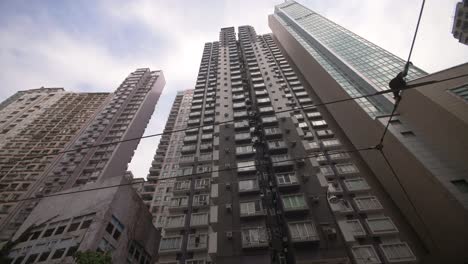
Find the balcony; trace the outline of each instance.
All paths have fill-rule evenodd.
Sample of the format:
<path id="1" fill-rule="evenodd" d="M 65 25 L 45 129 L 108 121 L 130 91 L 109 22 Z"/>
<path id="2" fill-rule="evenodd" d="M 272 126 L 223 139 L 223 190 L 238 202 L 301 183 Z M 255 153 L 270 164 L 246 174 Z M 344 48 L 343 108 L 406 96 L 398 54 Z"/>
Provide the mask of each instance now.
<path id="1" fill-rule="evenodd" d="M 311 221 L 301 221 L 297 222 L 292 222 L 288 223 L 288 228 L 291 236 L 291 240 L 295 243 L 315 242 L 320 240 L 316 228 L 315 224 Z"/>
<path id="2" fill-rule="evenodd" d="M 208 207 L 209 205 L 209 195 L 205 194 L 202 194 L 198 195 L 194 195 L 193 198 L 192 206 L 197 208 L 204 207 Z"/>
<path id="3" fill-rule="evenodd" d="M 176 181 L 174 184 L 174 186 L 173 193 L 176 194 L 186 193 L 190 191 L 190 180 L 185 180 L 183 181 Z"/>
<path id="4" fill-rule="evenodd" d="M 166 221 L 165 226 L 164 225 L 165 230 L 176 230 L 183 229 L 185 225 L 185 215 L 171 215 L 167 217 Z"/>
<path id="5" fill-rule="evenodd" d="M 187 250 L 192 251 L 197 251 L 206 250 L 208 245 L 208 234 L 204 233 L 199 233 L 201 234 L 190 234 L 188 238 Z"/>
<path id="6" fill-rule="evenodd" d="M 261 216 L 265 215 L 265 210 L 264 210 L 262 205 L 261 200 L 255 200 L 253 201 L 248 201 L 240 202 L 240 217 L 254 217 Z"/>
<path id="7" fill-rule="evenodd" d="M 196 179 L 195 182 L 195 190 L 200 191 L 205 191 L 209 189 L 210 187 L 210 179 L 208 178 L 204 178 L 200 179 Z"/>
<path id="8" fill-rule="evenodd" d="M 279 153 L 283 153 L 287 152 L 288 148 L 288 147 L 284 141 L 280 140 L 276 140 L 274 141 L 268 141 L 267 144 L 269 152 L 269 153 L 274 154 Z"/>
<path id="9" fill-rule="evenodd" d="M 250 179 L 240 180 L 238 183 L 238 188 L 239 194 L 241 194 L 254 193 L 259 192 L 259 184 L 257 179 L 256 178 L 254 179 Z"/>
<path id="10" fill-rule="evenodd" d="M 277 183 L 278 187 L 281 191 L 282 188 L 283 190 L 297 188 L 300 186 L 295 172 L 288 172 L 286 173 L 277 173 L 276 176 Z"/>
<path id="11" fill-rule="evenodd" d="M 209 213 L 194 213 L 191 215 L 190 226 L 191 227 L 204 227 L 208 226 Z"/>
<path id="12" fill-rule="evenodd" d="M 246 161 L 242 162 L 238 162 L 237 165 L 237 170 L 238 174 L 249 174 L 255 172 L 256 172 L 256 166 L 255 161 Z"/>
<path id="13" fill-rule="evenodd" d="M 188 209 L 188 197 L 186 196 L 182 196 L 184 197 L 175 197 L 171 198 L 170 204 L 169 207 L 169 211 L 173 212 L 182 211 Z"/>
<path id="14" fill-rule="evenodd" d="M 284 211 L 293 213 L 298 212 L 306 212 L 310 209 L 309 208 L 305 199 L 305 196 L 302 194 L 295 194 L 291 195 L 284 195 L 281 197 L 283 205 Z"/>
<path id="15" fill-rule="evenodd" d="M 170 237 L 165 237 L 161 238 L 159 250 L 160 255 L 180 252 L 181 248 L 181 245 L 183 237 L 181 236 L 168 236 Z"/>
<path id="16" fill-rule="evenodd" d="M 339 194 L 343 192 L 343 190 L 339 182 L 329 182 L 328 185 L 328 193 L 333 194 Z"/>
<path id="17" fill-rule="evenodd" d="M 241 232 L 242 240 L 242 246 L 244 249 L 253 248 L 263 248 L 268 246 L 268 236 L 265 227 L 250 227 L 248 228 L 243 228 Z"/>
<path id="18" fill-rule="evenodd" d="M 281 155 L 272 155 L 271 158 L 272 165 L 275 169 L 276 170 L 289 170 L 294 167 L 294 162 L 291 157 L 287 154 L 283 154 Z"/>
<path id="19" fill-rule="evenodd" d="M 330 205 L 331 210 L 336 214 L 346 214 L 350 213 L 354 211 L 351 205 L 347 200 L 341 199 L 337 201 L 339 202 L 333 203 L 329 203 Z"/>
<path id="20" fill-rule="evenodd" d="M 354 202 L 356 205 L 357 209 L 361 212 L 367 212 L 378 211 L 383 210 L 383 207 L 379 200 L 374 196 L 359 196 L 361 197 L 356 197 L 354 198 Z"/>
<path id="21" fill-rule="evenodd" d="M 365 192 L 370 190 L 371 188 L 363 178 L 355 178 L 351 179 L 345 179 L 343 182 L 345 186 L 346 189 L 351 192 Z"/>

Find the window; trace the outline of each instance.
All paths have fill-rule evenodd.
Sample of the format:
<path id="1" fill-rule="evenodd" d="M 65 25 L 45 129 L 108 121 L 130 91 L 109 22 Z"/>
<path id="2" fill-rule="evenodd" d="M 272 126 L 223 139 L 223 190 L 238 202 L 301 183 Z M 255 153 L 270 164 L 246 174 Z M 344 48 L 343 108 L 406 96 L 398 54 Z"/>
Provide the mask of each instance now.
<path id="1" fill-rule="evenodd" d="M 351 250 L 356 261 L 356 263 L 361 264 L 378 264 L 382 263 L 379 258 L 375 250 L 372 245 L 361 245 L 359 246 L 355 246 L 351 248 Z"/>
<path id="2" fill-rule="evenodd" d="M 123 224 L 114 216 L 112 216 L 111 219 L 106 228 L 107 233 L 108 233 L 116 240 L 118 240 L 124 228 Z"/>
<path id="3" fill-rule="evenodd" d="M 187 259 L 185 263 L 186 264 L 206 264 L 206 260 L 204 259 Z M 169 264 L 171 263 L 166 263 Z"/>
<path id="4" fill-rule="evenodd" d="M 255 161 L 247 161 L 243 162 L 238 162 L 237 165 L 237 171 L 240 172 L 244 172 L 255 171 L 256 167 L 255 166 Z"/>
<path id="5" fill-rule="evenodd" d="M 327 125 L 326 121 L 322 120 L 317 120 L 319 121 L 312 121 L 312 126 L 315 127 L 323 127 Z"/>
<path id="6" fill-rule="evenodd" d="M 256 201 L 241 202 L 240 205 L 240 212 L 241 216 L 248 216 L 257 215 L 263 213 L 263 208 L 260 200 L 254 200 Z"/>
<path id="7" fill-rule="evenodd" d="M 172 216 L 168 216 L 167 219 L 165 227 L 166 228 L 183 227 L 185 223 L 185 215 L 170 215 Z"/>
<path id="8" fill-rule="evenodd" d="M 358 171 L 357 167 L 353 164 L 349 163 L 350 164 L 339 164 L 335 165 L 336 168 L 339 174 L 348 174 L 357 173 Z"/>
<path id="9" fill-rule="evenodd" d="M 28 255 L 30 256 L 26 259 L 25 264 L 31 264 L 35 262 L 35 261 L 38 256 L 38 254 L 30 254 L 32 255 Z"/>
<path id="10" fill-rule="evenodd" d="M 307 209 L 307 206 L 304 195 L 300 194 L 295 195 L 283 196 L 282 199 L 285 210 L 292 210 L 303 209 Z"/>
<path id="11" fill-rule="evenodd" d="M 209 187 L 210 185 L 210 179 L 206 178 L 202 178 L 204 179 L 196 179 L 195 182 L 195 189 L 204 189 Z"/>
<path id="12" fill-rule="evenodd" d="M 397 228 L 389 217 L 380 217 L 378 218 L 367 218 L 366 221 L 369 227 L 369 228 L 373 234 L 379 234 L 394 233 L 399 232 Z"/>
<path id="13" fill-rule="evenodd" d="M 211 171 L 211 166 L 209 165 L 199 165 L 197 168 L 197 173 L 207 173 Z"/>
<path id="14" fill-rule="evenodd" d="M 89 227 L 91 225 L 92 221 L 91 219 L 88 219 L 84 221 L 81 226 L 81 229 L 85 229 Z"/>
<path id="15" fill-rule="evenodd" d="M 235 140 L 238 141 L 250 140 L 251 136 L 250 137 L 250 133 L 239 133 L 235 135 Z"/>
<path id="16" fill-rule="evenodd" d="M 339 140 L 337 139 L 331 139 L 329 140 L 323 140 L 322 143 L 323 144 L 325 148 L 330 148 L 337 147 L 341 146 L 341 144 Z"/>
<path id="17" fill-rule="evenodd" d="M 193 206 L 204 206 L 209 204 L 209 196 L 206 194 L 202 194 L 198 195 L 194 195 L 193 198 Z"/>
<path id="18" fill-rule="evenodd" d="M 467 102 L 468 102 L 468 85 L 466 85 L 459 87 L 450 89 L 450 93 L 451 92 L 454 94 Z"/>
<path id="19" fill-rule="evenodd" d="M 190 234 L 188 238 L 188 243 L 187 248 L 190 250 L 199 249 L 203 249 L 207 247 L 208 239 L 208 235 L 206 234 Z"/>
<path id="20" fill-rule="evenodd" d="M 184 167 L 179 169 L 178 170 L 178 176 L 186 176 L 192 174 L 193 168 L 194 167 Z"/>
<path id="21" fill-rule="evenodd" d="M 276 174 L 278 185 L 288 185 L 297 184 L 298 182 L 296 175 L 292 172 L 288 173 L 286 173 Z"/>
<path id="22" fill-rule="evenodd" d="M 78 229 L 79 225 L 80 227 L 80 222 L 73 222 L 68 228 L 67 232 L 72 232 Z"/>
<path id="23" fill-rule="evenodd" d="M 381 244 L 380 246 L 386 258 L 389 262 L 397 262 L 412 261 L 417 260 L 407 243 L 403 242 L 397 242 L 395 243 Z"/>
<path id="24" fill-rule="evenodd" d="M 264 227 L 249 227 L 251 228 L 246 228 L 242 229 L 241 233 L 242 237 L 242 243 L 243 247 L 245 247 L 266 246 L 268 244 L 268 240 L 266 230 Z"/>
<path id="25" fill-rule="evenodd" d="M 174 189 L 175 191 L 188 190 L 190 187 L 190 181 L 188 180 L 184 181 L 176 181 L 174 184 Z"/>
<path id="26" fill-rule="evenodd" d="M 285 148 L 287 147 L 285 142 L 281 140 L 276 140 L 278 141 L 268 141 L 267 143 L 268 147 L 270 150 L 273 149 Z"/>
<path id="27" fill-rule="evenodd" d="M 173 197 L 171 200 L 170 206 L 173 207 L 184 207 L 188 205 L 188 197 Z"/>
<path id="28" fill-rule="evenodd" d="M 65 252 L 65 248 L 60 248 L 56 250 L 55 251 L 53 255 L 52 254 L 52 259 L 57 259 L 62 258 L 62 257 Z"/>
<path id="29" fill-rule="evenodd" d="M 345 185 L 346 188 L 350 191 L 365 191 L 370 189 L 370 188 L 366 181 L 362 178 L 355 178 L 353 179 L 347 179 L 343 181 Z"/>
<path id="30" fill-rule="evenodd" d="M 110 244 L 105 238 L 102 238 L 98 246 L 98 251 L 107 252 L 111 252 L 116 249 L 115 248 L 115 247 Z"/>
<path id="31" fill-rule="evenodd" d="M 193 213 L 191 216 L 190 225 L 192 226 L 196 226 L 207 225 L 208 223 L 208 217 L 209 217 L 208 213 Z"/>
<path id="32" fill-rule="evenodd" d="M 180 249 L 180 246 L 182 241 L 182 237 L 180 236 L 176 236 L 172 237 L 166 237 L 161 239 L 160 246 L 160 251 L 167 251 L 176 250 Z"/>
<path id="33" fill-rule="evenodd" d="M 239 190 L 240 192 L 247 191 L 257 190 L 258 188 L 258 181 L 255 179 L 251 179 L 247 180 L 242 180 L 238 182 Z"/>
<path id="34" fill-rule="evenodd" d="M 364 211 L 375 210 L 383 209 L 383 208 L 381 204 L 377 198 L 373 196 L 365 196 L 363 197 L 358 197 L 354 198 L 355 203 L 357 207 L 360 211 Z"/>
<path id="35" fill-rule="evenodd" d="M 468 182 L 464 179 L 460 179 L 458 180 L 452 180 L 451 182 L 458 190 L 459 191 L 463 193 L 468 193 Z"/>
<path id="36" fill-rule="evenodd" d="M 140 244 L 135 241 L 131 241 L 129 247 L 128 255 L 127 259 L 127 263 L 143 264 L 147 264 L 151 263 L 151 257 Z"/>
<path id="37" fill-rule="evenodd" d="M 276 123 L 277 121 L 277 120 L 276 116 L 270 116 L 268 117 L 264 117 L 260 120 L 262 120 L 262 123 Z"/>
<path id="38" fill-rule="evenodd" d="M 254 150 L 252 146 L 251 145 L 247 145 L 245 146 L 240 146 L 236 147 L 236 155 L 241 155 L 254 153 Z"/>
<path id="39" fill-rule="evenodd" d="M 320 169 L 320 173 L 325 176 L 334 175 L 333 168 L 332 170 L 331 166 L 327 166 L 329 165 L 325 166 L 321 166 Z"/>
<path id="40" fill-rule="evenodd" d="M 319 240 L 319 237 L 315 226 L 312 222 L 306 221 L 302 222 L 293 222 L 288 224 L 291 237 L 293 241 L 304 241 Z"/>
<path id="41" fill-rule="evenodd" d="M 53 233 L 55 229 L 56 228 L 52 228 L 48 229 L 44 232 L 43 237 L 50 237 Z"/>
<path id="42" fill-rule="evenodd" d="M 344 223 L 345 223 L 347 227 L 346 231 L 347 229 L 352 235 L 356 237 L 361 236 L 365 236 L 366 234 L 366 233 L 363 227 L 358 219 L 354 219 L 352 220 L 345 220 Z"/>
<path id="43" fill-rule="evenodd" d="M 38 262 L 46 261 L 48 258 L 51 252 L 49 251 L 41 253 L 40 258 L 39 256 Z"/>
<path id="44" fill-rule="evenodd" d="M 63 233 L 66 227 L 67 226 L 59 226 L 56 230 L 54 235 L 58 235 Z"/>
<path id="45" fill-rule="evenodd" d="M 66 254 L 66 256 L 74 256 L 74 255 L 78 249 L 78 246 L 73 246 L 69 248 Z"/>

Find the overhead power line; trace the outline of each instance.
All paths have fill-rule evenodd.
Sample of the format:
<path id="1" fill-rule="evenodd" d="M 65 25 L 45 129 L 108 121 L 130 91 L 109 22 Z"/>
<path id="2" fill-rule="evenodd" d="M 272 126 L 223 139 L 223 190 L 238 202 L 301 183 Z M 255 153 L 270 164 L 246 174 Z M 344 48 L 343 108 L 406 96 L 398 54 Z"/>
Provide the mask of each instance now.
<path id="1" fill-rule="evenodd" d="M 75 148 L 50 154 L 46 154 L 30 155 L 20 159 L 14 161 L 13 163 L 39 158 L 50 156 L 54 156 L 68 153 L 80 151 L 85 149 L 89 149 L 133 141 L 143 139 L 155 137 L 165 135 L 169 135 L 173 133 L 179 132 L 183 132 L 189 130 L 213 126 L 218 126 L 224 124 L 236 122 L 246 121 L 249 119 L 240 119 L 238 120 L 228 120 L 211 124 L 212 125 L 206 124 L 207 125 L 193 126 L 182 129 L 177 129 L 149 135 L 144 136 L 105 143 L 97 144 L 97 145 Z M 394 90 L 385 90 L 364 95 L 342 99 L 335 100 L 322 103 L 319 103 L 303 107 L 296 107 L 289 109 L 274 112 L 271 114 L 276 114 L 295 111 L 300 110 L 304 110 L 314 108 L 318 106 L 323 106 L 345 102 L 381 95 L 394 92 Z M 408 90 L 427 85 L 450 80 L 464 77 L 468 76 L 468 73 L 463 75 L 457 76 L 445 79 L 436 80 L 423 82 L 410 85 L 397 90 L 400 91 Z"/>
<path id="2" fill-rule="evenodd" d="M 367 148 L 362 148 L 353 150 L 349 150 L 339 151 L 341 150 L 328 151 L 327 153 L 319 152 L 300 157 L 288 159 L 277 161 L 271 161 L 267 163 L 239 166 L 233 166 L 228 168 L 208 171 L 209 172 L 194 173 L 183 175 L 162 178 L 157 180 L 168 180 L 177 178 L 182 179 L 189 177 L 205 175 L 210 174 L 214 172 L 230 171 L 245 168 L 257 167 L 262 166 L 269 164 L 274 164 L 295 161 L 300 161 L 309 158 L 315 158 L 326 155 L 331 154 L 352 153 L 372 150 L 377 147 L 369 147 Z M 80 190 L 60 193 L 56 193 L 39 197 L 30 197 L 22 199 L 13 200 L 5 202 L 0 202 L 0 204 L 4 204 L 11 203 L 41 199 L 49 197 L 61 196 L 70 194 L 86 192 L 105 189 L 138 184 L 140 183 L 126 183 L 124 184 L 119 184 L 87 189 Z M 124 174 L 119 176 L 125 176 Z M 194 180 L 193 178 L 189 180 Z"/>

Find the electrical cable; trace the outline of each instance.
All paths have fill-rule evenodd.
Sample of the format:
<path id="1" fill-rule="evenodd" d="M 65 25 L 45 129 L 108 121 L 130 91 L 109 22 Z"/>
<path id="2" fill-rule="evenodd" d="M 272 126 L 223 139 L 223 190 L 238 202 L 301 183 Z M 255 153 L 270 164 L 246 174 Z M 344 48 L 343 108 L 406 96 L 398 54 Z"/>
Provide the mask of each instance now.
<path id="1" fill-rule="evenodd" d="M 218 126 L 222 124 L 245 121 L 248 121 L 248 119 L 241 119 L 237 120 L 228 120 L 215 123 L 197 126 L 188 127 L 188 128 L 165 131 L 161 133 L 152 134 L 144 136 L 116 141 L 107 143 L 103 143 L 91 146 L 76 148 L 71 149 L 50 154 L 41 154 L 29 156 L 25 157 L 21 159 L 12 161 L 11 163 L 15 163 L 27 160 L 45 157 L 58 155 L 67 153 L 74 152 L 86 149 L 90 149 L 103 146 L 107 146 L 137 140 L 149 138 L 158 136 L 167 135 L 178 132 L 183 132 L 189 130 L 213 126 Z M 278 114 L 280 113 L 291 112 L 302 109 L 302 110 L 314 108 L 318 106 L 324 106 L 349 101 L 391 93 L 394 91 L 392 90 L 384 90 L 373 93 L 360 96 L 330 101 L 323 103 L 319 103 L 307 106 L 301 107 L 296 107 L 289 109 L 274 112 L 271 114 Z M 445 79 L 429 81 L 424 82 L 410 85 L 397 90 L 402 91 L 416 88 L 422 86 L 436 83 L 451 80 L 468 76 L 468 73 L 463 75 L 457 76 Z M 11 164 L 9 163 L 3 163 L 6 164 Z"/>
<path id="2" fill-rule="evenodd" d="M 41 199 L 49 197 L 59 196 L 71 194 L 105 189 L 109 188 L 113 188 L 121 186 L 140 184 L 141 183 L 127 183 L 123 184 L 120 184 L 88 189 L 73 191 L 72 192 L 56 193 L 39 197 L 30 197 L 22 199 L 13 200 L 5 202 L 0 202 L 0 204 L 12 203 L 25 201 L 32 200 Z M 259 164 L 240 166 L 236 166 L 223 169 L 209 171 L 207 172 L 195 173 L 184 175 L 169 177 L 162 178 L 157 180 L 166 180 L 180 178 L 191 177 L 201 175 L 206 175 L 214 172 L 231 171 L 236 169 L 247 168 L 255 167 L 265 165 L 264 162 L 263 164 Z M 312 154 L 296 158 L 288 159 L 277 161 L 271 161 L 267 164 L 273 164 L 294 161 L 302 160 L 308 158 L 318 157 L 326 155 L 325 153 L 321 152 L 317 152 Z M 348 150 L 340 151 L 338 150 L 330 152 L 329 154 L 351 153 L 371 150 L 376 148 L 374 147 L 370 147 L 366 148 L 362 148 L 353 150 Z M 189 180 L 195 180 L 193 179 L 186 179 Z M 124 174 L 120 176 L 125 176 Z"/>

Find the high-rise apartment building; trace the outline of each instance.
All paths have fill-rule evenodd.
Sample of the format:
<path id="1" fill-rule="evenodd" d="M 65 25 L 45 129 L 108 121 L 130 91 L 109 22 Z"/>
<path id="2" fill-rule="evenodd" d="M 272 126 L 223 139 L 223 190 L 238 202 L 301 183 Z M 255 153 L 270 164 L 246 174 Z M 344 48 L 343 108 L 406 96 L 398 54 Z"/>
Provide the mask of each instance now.
<path id="1" fill-rule="evenodd" d="M 187 126 L 193 94 L 193 90 L 187 90 L 178 92 L 173 104 L 164 130 L 165 134 L 162 135 L 146 181 L 140 194 L 144 202 L 148 205 L 149 209 L 153 216 L 154 225 L 158 228 L 164 227 L 169 211 L 169 207 L 173 192 L 173 190 L 179 188 L 175 185 L 179 162 L 185 161 L 180 159 L 180 155 L 184 140 L 185 134 L 184 130 Z M 194 162 L 192 160 L 185 162 Z"/>
<path id="2" fill-rule="evenodd" d="M 466 186 L 468 169 L 466 155 L 466 120 L 466 78 L 454 78 L 466 72 L 466 64 L 429 75 L 412 65 L 407 76 L 411 84 L 437 80 L 443 80 L 439 83 L 422 86 L 416 89 L 403 92 L 400 107 L 391 121 L 383 143 L 382 155 L 379 150 L 360 151 L 359 155 L 410 224 L 423 248 L 423 252 L 414 251 L 421 263 L 465 263 L 468 259 L 466 249 L 468 233 L 464 226 L 468 220 Z M 327 102 L 365 95 L 388 89 L 388 82 L 402 71 L 406 62 L 294 1 L 288 1 L 277 6 L 273 15 L 269 15 L 269 25 L 280 48 L 289 59 L 299 78 L 308 85 L 306 90 L 316 96 L 318 102 Z M 326 109 L 355 149 L 371 147 L 379 144 L 395 102 L 389 95 L 369 97 L 346 102 L 326 105 Z M 379 243 L 369 244 L 360 251 L 365 255 L 376 255 L 377 263 L 403 261 L 408 251 L 397 241 L 391 246 L 382 238 Z"/>
<path id="3" fill-rule="evenodd" d="M 456 4 L 454 20 L 452 29 L 452 33 L 455 39 L 456 38 L 461 43 L 468 45 L 468 0 L 464 0 Z"/>
<path id="4" fill-rule="evenodd" d="M 1 112 L 2 118 L 0 181 L 2 196 L 0 227 L 0 238 L 4 241 L 9 239 L 28 216 L 40 199 L 24 200 L 24 199 L 43 196 L 62 190 L 107 178 L 124 175 L 128 164 L 139 141 L 130 139 L 141 137 L 165 84 L 164 77 L 161 71 L 151 71 L 147 69 L 138 69 L 129 75 L 114 93 L 74 93 L 66 92 L 62 89 L 39 89 L 21 92 L 11 97 L 3 103 Z M 112 143 L 117 141 L 125 141 L 117 144 Z"/>
<path id="5" fill-rule="evenodd" d="M 161 215 L 162 235 L 159 250 L 159 263 L 337 263 L 364 263 L 417 262 L 424 251 L 417 237 L 374 174 L 366 164 L 325 107 L 313 105 L 320 101 L 307 82 L 296 72 L 272 35 L 257 35 L 252 26 L 241 26 L 237 38 L 234 27 L 220 29 L 219 41 L 205 44 L 198 76 L 188 114 L 185 132 L 179 139 L 183 140 L 176 174 L 167 174 L 173 184 L 162 187 L 170 202 L 163 209 L 152 205 L 156 216 Z M 180 146 L 180 141 L 169 141 L 169 145 L 165 146 L 148 179 L 156 182 L 154 191 L 160 180 L 167 181 L 161 174 L 164 170 L 162 157 L 173 144 Z M 155 199 L 148 197 L 152 204 Z M 161 195 L 157 200 L 165 200 Z"/>

